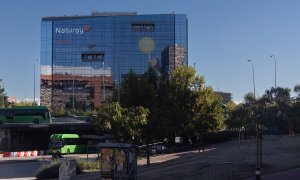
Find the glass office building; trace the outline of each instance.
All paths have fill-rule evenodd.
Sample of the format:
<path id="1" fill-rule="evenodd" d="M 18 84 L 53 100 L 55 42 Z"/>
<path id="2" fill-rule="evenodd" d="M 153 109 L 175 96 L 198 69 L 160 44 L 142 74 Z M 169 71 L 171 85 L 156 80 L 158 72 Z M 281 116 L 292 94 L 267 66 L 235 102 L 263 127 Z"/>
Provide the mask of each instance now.
<path id="1" fill-rule="evenodd" d="M 123 78 L 131 69 L 137 74 L 143 75 L 149 67 L 153 67 L 162 75 L 167 75 L 178 66 L 188 64 L 187 52 L 188 46 L 187 16 L 183 14 L 165 14 L 139 15 L 135 13 L 94 13 L 89 16 L 72 16 L 46 17 L 42 18 L 41 41 L 41 104 L 54 108 L 64 107 L 73 108 L 90 108 L 98 106 L 108 101 L 112 95 L 113 90 L 119 85 Z"/>

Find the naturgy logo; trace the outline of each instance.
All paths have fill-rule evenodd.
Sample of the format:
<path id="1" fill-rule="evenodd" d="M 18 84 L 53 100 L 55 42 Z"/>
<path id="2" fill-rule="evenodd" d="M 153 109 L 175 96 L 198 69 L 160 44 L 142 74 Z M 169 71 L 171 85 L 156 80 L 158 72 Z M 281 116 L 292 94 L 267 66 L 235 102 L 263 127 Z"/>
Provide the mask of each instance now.
<path id="1" fill-rule="evenodd" d="M 82 28 L 60 28 L 60 27 L 55 29 L 55 33 L 62 34 L 72 34 L 81 35 L 86 32 L 88 32 L 93 28 L 90 26 L 85 26 Z"/>

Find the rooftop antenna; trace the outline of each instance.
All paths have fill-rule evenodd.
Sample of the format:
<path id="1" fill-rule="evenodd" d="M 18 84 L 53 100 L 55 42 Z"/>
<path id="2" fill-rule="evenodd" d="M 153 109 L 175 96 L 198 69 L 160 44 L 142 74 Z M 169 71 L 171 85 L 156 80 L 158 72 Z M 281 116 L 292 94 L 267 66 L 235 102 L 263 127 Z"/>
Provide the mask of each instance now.
<path id="1" fill-rule="evenodd" d="M 91 10 L 92 14 L 95 13 L 96 13 L 95 6 L 95 4 L 93 4 Z"/>

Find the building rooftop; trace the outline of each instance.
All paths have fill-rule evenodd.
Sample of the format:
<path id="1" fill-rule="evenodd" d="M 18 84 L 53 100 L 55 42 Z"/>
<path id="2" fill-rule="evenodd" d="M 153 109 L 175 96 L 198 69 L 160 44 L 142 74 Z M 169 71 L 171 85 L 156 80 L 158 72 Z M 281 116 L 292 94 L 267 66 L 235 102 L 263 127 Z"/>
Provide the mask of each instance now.
<path id="1" fill-rule="evenodd" d="M 93 12 L 92 11 L 91 15 L 70 15 L 56 16 L 43 17 L 42 19 L 43 21 L 52 20 L 56 20 L 73 19 L 77 19 L 93 17 L 99 17 L 116 16 L 133 16 L 138 14 L 135 12 L 95 12 L 97 11 Z"/>
<path id="2" fill-rule="evenodd" d="M 100 12 L 94 11 L 96 12 L 92 12 L 91 15 L 68 15 L 68 14 L 60 16 L 53 16 L 43 17 L 42 20 L 43 21 L 63 20 L 74 19 L 92 18 L 95 17 L 106 17 L 123 16 L 134 16 L 138 15 L 137 12 Z M 176 14 L 173 12 L 171 13 L 153 14 L 139 14 L 142 15 L 157 15 Z M 184 15 L 186 15 L 185 13 Z"/>

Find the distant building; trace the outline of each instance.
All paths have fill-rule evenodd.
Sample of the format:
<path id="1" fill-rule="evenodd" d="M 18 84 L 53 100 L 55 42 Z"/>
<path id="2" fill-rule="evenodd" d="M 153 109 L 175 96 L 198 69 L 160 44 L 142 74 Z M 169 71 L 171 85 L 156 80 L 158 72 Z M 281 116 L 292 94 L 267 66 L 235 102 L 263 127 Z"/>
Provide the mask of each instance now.
<path id="1" fill-rule="evenodd" d="M 17 103 L 17 98 L 15 97 L 8 97 L 7 101 L 11 103 Z"/>
<path id="2" fill-rule="evenodd" d="M 181 46 L 177 44 L 174 44 L 176 45 L 166 47 L 166 48 L 162 53 L 162 65 L 164 72 L 162 72 L 166 75 L 170 75 L 174 70 L 180 66 L 185 65 L 185 62 L 187 57 L 186 52 L 186 48 L 185 46 Z"/>
<path id="3" fill-rule="evenodd" d="M 232 101 L 232 94 L 230 93 L 220 91 L 216 91 L 215 93 L 221 96 L 222 100 L 223 105 L 224 104 L 226 104 L 231 101 Z"/>
<path id="4" fill-rule="evenodd" d="M 112 95 L 113 90 L 118 86 L 124 77 L 131 69 L 138 75 L 142 75 L 147 71 L 149 67 L 154 67 L 157 72 L 164 72 L 168 74 L 181 65 L 188 65 L 188 23 L 186 14 L 162 14 L 140 15 L 136 13 L 126 12 L 119 12 L 115 13 L 94 13 L 88 16 L 73 16 L 45 17 L 42 19 L 41 44 L 41 79 L 40 87 L 41 95 L 40 103 L 44 105 L 54 108 L 79 105 L 88 108 L 96 107 L 106 102 Z"/>

